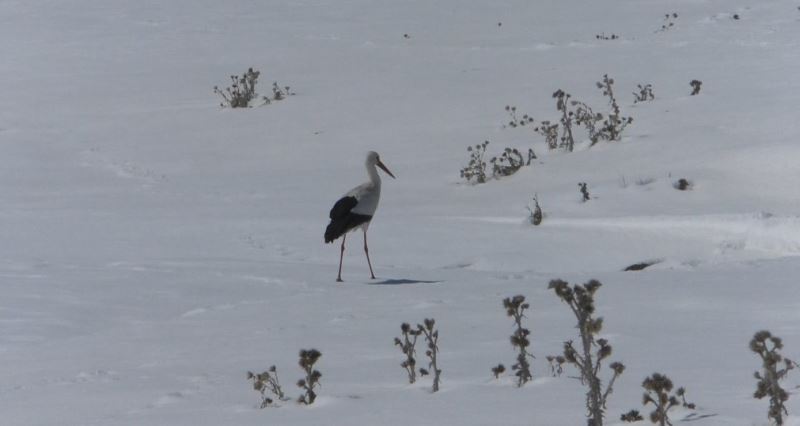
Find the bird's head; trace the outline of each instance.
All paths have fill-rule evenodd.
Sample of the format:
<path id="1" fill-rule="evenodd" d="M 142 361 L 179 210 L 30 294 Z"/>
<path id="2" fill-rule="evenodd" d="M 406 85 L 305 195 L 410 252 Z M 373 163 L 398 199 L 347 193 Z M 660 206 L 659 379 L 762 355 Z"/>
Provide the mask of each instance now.
<path id="1" fill-rule="evenodd" d="M 390 176 L 393 178 L 396 178 L 382 162 L 378 153 L 374 151 L 369 151 L 367 155 L 367 159 L 366 160 L 367 166 L 376 166 L 380 168 Z"/>

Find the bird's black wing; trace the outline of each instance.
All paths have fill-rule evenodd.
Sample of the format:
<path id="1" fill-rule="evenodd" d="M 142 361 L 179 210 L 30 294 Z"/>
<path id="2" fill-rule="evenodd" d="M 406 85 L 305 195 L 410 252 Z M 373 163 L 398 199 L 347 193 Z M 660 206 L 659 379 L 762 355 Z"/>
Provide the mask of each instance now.
<path id="1" fill-rule="evenodd" d="M 358 201 L 354 196 L 345 196 L 338 200 L 333 207 L 330 212 L 329 217 L 332 220 L 338 219 L 343 217 L 350 213 L 351 210 L 357 205 Z"/>
<path id="2" fill-rule="evenodd" d="M 353 196 L 345 196 L 336 202 L 329 215 L 331 220 L 326 229 L 324 237 L 326 243 L 330 243 L 351 230 L 371 220 L 372 216 L 352 213 L 352 209 L 358 204 L 358 200 Z"/>

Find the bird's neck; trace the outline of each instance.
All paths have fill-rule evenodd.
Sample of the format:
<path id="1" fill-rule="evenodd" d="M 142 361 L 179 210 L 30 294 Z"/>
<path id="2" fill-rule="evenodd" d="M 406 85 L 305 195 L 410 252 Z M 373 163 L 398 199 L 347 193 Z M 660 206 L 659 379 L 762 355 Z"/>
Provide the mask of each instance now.
<path id="1" fill-rule="evenodd" d="M 381 182 L 381 180 L 379 176 L 375 165 L 367 165 L 367 170 L 370 181 L 374 186 L 380 186 Z"/>

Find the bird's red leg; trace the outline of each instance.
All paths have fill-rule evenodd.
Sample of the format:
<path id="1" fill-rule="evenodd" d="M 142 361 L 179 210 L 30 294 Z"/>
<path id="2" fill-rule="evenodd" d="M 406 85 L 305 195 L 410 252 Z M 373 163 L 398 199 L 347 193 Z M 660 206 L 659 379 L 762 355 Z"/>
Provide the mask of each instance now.
<path id="1" fill-rule="evenodd" d="M 340 257 L 339 272 L 338 270 L 337 282 L 342 282 L 341 274 L 342 268 L 343 254 L 345 250 L 345 246 L 346 234 L 344 234 L 343 237 L 341 246 Z"/>
<path id="2" fill-rule="evenodd" d="M 377 279 L 374 275 L 369 256 L 368 250 L 367 239 L 367 235 L 365 230 L 364 232 L 364 249 L 367 259 L 371 275 L 371 279 Z"/>

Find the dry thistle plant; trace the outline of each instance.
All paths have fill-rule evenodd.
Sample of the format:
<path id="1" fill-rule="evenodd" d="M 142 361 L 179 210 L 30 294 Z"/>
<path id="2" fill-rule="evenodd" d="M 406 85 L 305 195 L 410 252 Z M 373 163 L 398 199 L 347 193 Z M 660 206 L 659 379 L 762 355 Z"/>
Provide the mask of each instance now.
<path id="1" fill-rule="evenodd" d="M 655 33 L 662 32 L 664 32 L 672 28 L 675 24 L 675 20 L 677 19 L 678 15 L 677 13 L 672 13 L 670 14 L 665 14 L 664 22 L 661 27 L 661 28 L 655 31 Z"/>
<path id="2" fill-rule="evenodd" d="M 702 83 L 703 82 L 695 79 L 690 82 L 690 86 L 692 87 L 692 92 L 689 94 L 693 96 L 699 94 L 701 89 Z"/>
<path id="3" fill-rule="evenodd" d="M 529 148 L 527 155 L 527 161 L 525 165 L 529 167 L 532 161 L 532 160 L 537 159 L 537 156 L 535 154 L 535 153 L 532 148 Z"/>
<path id="4" fill-rule="evenodd" d="M 290 86 L 286 86 L 280 87 L 277 82 L 273 82 L 272 90 L 273 94 L 272 100 L 264 96 L 265 103 L 268 104 L 272 101 L 279 101 L 285 99 L 286 97 L 295 95 L 295 93 L 290 91 Z"/>
<path id="5" fill-rule="evenodd" d="M 538 200 L 538 194 L 535 194 L 532 198 L 534 205 L 533 210 L 529 205 L 527 208 L 530 214 L 529 216 L 529 220 L 531 224 L 536 226 L 540 225 L 543 219 L 543 214 L 540 206 Z"/>
<path id="6" fill-rule="evenodd" d="M 512 106 L 506 105 L 505 108 L 511 119 L 506 126 L 514 128 L 519 127 L 523 127 L 534 122 L 534 119 L 526 114 L 523 115 L 522 118 L 518 118 L 516 114 L 516 106 Z"/>
<path id="7" fill-rule="evenodd" d="M 685 395 L 686 391 L 684 387 L 679 387 L 676 391 L 676 396 L 680 397 L 681 399 L 681 405 L 685 408 L 687 408 L 693 410 L 697 407 L 694 403 L 690 403 L 686 401 Z"/>
<path id="8" fill-rule="evenodd" d="M 578 182 L 579 189 L 582 195 L 582 202 L 585 202 L 590 200 L 591 199 L 590 195 L 588 191 L 587 184 L 584 182 L 580 182 L 579 184 Z"/>
<path id="9" fill-rule="evenodd" d="M 601 140 L 610 140 L 610 135 L 604 126 L 600 126 L 597 124 L 603 122 L 604 118 L 603 114 L 594 112 L 591 107 L 584 103 L 579 101 L 572 101 L 571 103 L 575 108 L 575 123 L 580 126 L 582 126 L 586 129 L 591 142 L 590 146 L 593 146 Z"/>
<path id="10" fill-rule="evenodd" d="M 654 100 L 654 95 L 652 91 L 652 84 L 645 84 L 643 87 L 641 84 L 637 84 L 638 92 L 633 92 L 634 98 L 634 104 L 641 102 L 645 102 Z"/>
<path id="11" fill-rule="evenodd" d="M 582 285 L 576 285 L 572 287 L 565 281 L 557 279 L 550 281 L 549 286 L 561 300 L 567 304 L 577 319 L 577 326 L 581 343 L 580 347 L 576 349 L 571 341 L 565 342 L 563 355 L 566 361 L 576 366 L 581 373 L 581 379 L 583 384 L 588 387 L 586 399 L 588 426 L 602 426 L 605 407 L 608 396 L 613 392 L 613 385 L 615 381 L 624 371 L 624 365 L 618 362 L 613 362 L 609 366 L 614 373 L 604 390 L 599 375 L 602 362 L 612 354 L 612 348 L 605 339 L 595 339 L 602 329 L 603 319 L 594 317 L 595 310 L 594 299 L 595 292 L 603 285 L 598 280 L 592 280 Z M 591 351 L 596 347 L 596 353 Z"/>
<path id="12" fill-rule="evenodd" d="M 262 409 L 269 406 L 273 403 L 273 399 L 267 396 L 266 392 L 269 391 L 280 400 L 285 401 L 289 399 L 285 397 L 279 382 L 276 368 L 273 364 L 267 371 L 260 373 L 247 372 L 247 378 L 253 382 L 253 388 L 260 393 L 262 400 L 260 407 Z"/>
<path id="13" fill-rule="evenodd" d="M 297 382 L 297 386 L 304 390 L 306 393 L 298 398 L 298 402 L 303 404 L 310 405 L 315 401 L 317 395 L 314 389 L 315 387 L 319 386 L 319 379 L 323 376 L 318 370 L 314 369 L 314 364 L 318 361 L 322 353 L 315 349 L 310 349 L 308 350 L 301 350 L 299 354 L 299 364 L 305 373 L 305 378 L 301 379 Z"/>
<path id="14" fill-rule="evenodd" d="M 499 157 L 493 157 L 489 160 L 492 165 L 492 175 L 496 178 L 508 176 L 512 175 L 517 172 L 520 168 L 526 165 L 525 161 L 521 153 L 515 148 L 509 148 L 507 147 Z M 529 151 L 528 164 L 530 164 L 532 150 Z"/>
<path id="15" fill-rule="evenodd" d="M 498 365 L 492 368 L 491 371 L 496 379 L 498 379 L 500 375 L 504 373 L 506 370 L 505 371 L 505 366 L 502 364 L 498 364 Z"/>
<path id="16" fill-rule="evenodd" d="M 234 108 L 247 108 L 251 107 L 251 102 L 258 97 L 255 88 L 261 71 L 254 70 L 252 67 L 240 76 L 230 75 L 231 86 L 223 90 L 219 89 L 217 85 L 213 87 L 214 92 L 222 97 L 223 101 L 219 106 Z M 272 100 L 267 95 L 261 98 L 265 104 L 269 104 L 273 101 L 280 101 L 287 97 L 296 94 L 291 91 L 289 86 L 279 86 L 277 82 L 273 82 L 272 90 L 273 94 Z"/>
<path id="17" fill-rule="evenodd" d="M 667 425 L 672 426 L 668 416 L 669 410 L 676 406 L 681 406 L 691 409 L 695 409 L 695 404 L 686 402 L 685 395 L 685 388 L 681 387 L 676 390 L 675 394 L 670 394 L 673 388 L 673 383 L 667 376 L 658 373 L 654 373 L 644 380 L 642 385 L 645 390 L 643 397 L 643 405 L 653 404 L 654 409 L 649 416 L 651 422 L 663 426 Z"/>
<path id="18" fill-rule="evenodd" d="M 558 147 L 559 129 L 559 123 L 552 123 L 546 120 L 540 123 L 540 125 L 534 128 L 534 131 L 544 136 L 548 149 L 553 150 Z"/>
<path id="19" fill-rule="evenodd" d="M 437 356 L 439 351 L 438 344 L 439 331 L 435 329 L 435 321 L 433 318 L 427 319 L 424 320 L 424 325 L 418 323 L 417 330 L 424 335 L 427 345 L 426 355 L 429 359 L 429 370 L 420 368 L 421 375 L 433 374 L 433 381 L 432 392 L 438 392 L 442 370 L 438 368 Z"/>
<path id="20" fill-rule="evenodd" d="M 527 161 L 519 149 L 506 147 L 500 155 L 492 157 L 489 161 L 492 165 L 492 177 L 496 179 L 512 175 L 524 166 L 530 165 L 531 161 L 537 158 L 533 150 L 529 149 L 527 155 Z M 489 141 L 484 141 L 484 143 L 473 146 L 469 146 L 467 150 L 470 154 L 470 160 L 468 165 L 460 170 L 460 176 L 470 182 L 474 180 L 476 184 L 485 183 L 487 179 L 485 155 Z"/>
<path id="21" fill-rule="evenodd" d="M 617 35 L 613 33 L 609 36 L 605 35 L 604 31 L 603 33 L 599 34 L 596 35 L 596 39 L 601 40 L 607 40 L 605 41 L 612 40 L 616 40 L 621 38 Z"/>
<path id="22" fill-rule="evenodd" d="M 522 320 L 525 316 L 524 311 L 530 307 L 529 303 L 526 303 L 523 294 L 503 299 L 503 306 L 506 310 L 507 315 L 513 319 L 516 328 L 510 338 L 511 345 L 518 350 L 516 362 L 512 367 L 517 378 L 517 386 L 521 388 L 524 384 L 532 379 L 531 367 L 528 359 L 534 356 L 528 353 L 528 348 L 531 342 L 528 338 L 530 331 L 522 326 Z"/>
<path id="23" fill-rule="evenodd" d="M 629 412 L 621 415 L 620 420 L 624 422 L 635 422 L 644 420 L 644 419 L 641 415 L 638 410 L 630 410 Z"/>
<path id="24" fill-rule="evenodd" d="M 691 182 L 684 178 L 680 178 L 679 180 L 673 183 L 673 187 L 676 189 L 683 191 L 691 189 L 693 185 L 692 184 Z"/>
<path id="25" fill-rule="evenodd" d="M 505 108 L 511 119 L 504 127 L 509 127 L 514 128 L 527 126 L 537 133 L 539 133 L 548 138 L 548 133 L 545 133 L 554 131 L 550 127 L 549 121 L 542 122 L 542 127 L 533 127 L 534 119 L 527 114 L 524 114 L 520 119 L 516 113 L 516 106 L 511 106 L 507 105 Z M 530 165 L 530 161 L 537 158 L 532 149 L 529 149 L 528 154 L 528 160 L 526 165 Z M 557 125 L 555 125 L 555 136 L 553 136 L 554 140 L 557 140 Z M 550 146 L 549 138 L 548 140 L 548 146 Z"/>
<path id="26" fill-rule="evenodd" d="M 563 372 L 563 364 L 567 361 L 563 356 L 559 355 L 557 356 L 549 355 L 545 357 L 549 364 L 551 371 L 552 376 L 555 377 L 560 376 Z"/>
<path id="27" fill-rule="evenodd" d="M 754 397 L 759 399 L 770 397 L 770 404 L 767 417 L 780 426 L 784 424 L 784 415 L 789 415 L 784 403 L 789 399 L 789 394 L 780 386 L 779 381 L 785 378 L 789 371 L 795 367 L 796 363 L 782 356 L 780 351 L 783 347 L 782 339 L 773 335 L 768 331 L 764 330 L 756 333 L 750 342 L 749 347 L 754 353 L 758 354 L 762 361 L 761 371 L 753 374 L 758 382 Z"/>
<path id="28" fill-rule="evenodd" d="M 588 131 L 592 146 L 601 140 L 615 141 L 619 140 L 626 127 L 634 121 L 631 117 L 623 116 L 613 90 L 614 80 L 605 74 L 602 81 L 596 83 L 597 87 L 603 91 L 603 95 L 608 96 L 611 112 L 605 116 L 600 113 L 596 113 L 585 103 L 573 100 L 570 94 L 560 89 L 556 90 L 552 95 L 556 102 L 556 107 L 561 116 L 556 124 L 543 120 L 538 126 L 533 127 L 534 119 L 526 114 L 520 118 L 516 112 L 516 107 L 508 105 L 505 108 L 511 119 L 505 127 L 532 127 L 535 132 L 544 136 L 548 149 L 553 150 L 559 148 L 569 152 L 574 151 L 575 141 L 573 130 L 573 124 L 585 127 Z M 654 99 L 651 84 L 639 85 L 640 94 L 634 93 L 639 102 Z"/>
<path id="29" fill-rule="evenodd" d="M 603 95 L 607 96 L 612 110 L 603 122 L 601 131 L 606 134 L 607 140 L 614 141 L 620 140 L 622 134 L 625 128 L 634 120 L 630 117 L 621 116 L 621 112 L 614 94 L 613 89 L 614 80 L 606 75 L 603 76 L 603 81 L 596 83 L 597 87 L 603 91 Z"/>
<path id="30" fill-rule="evenodd" d="M 556 99 L 556 104 L 557 110 L 563 115 L 560 119 L 561 126 L 563 130 L 561 135 L 560 142 L 558 146 L 570 152 L 572 152 L 574 148 L 574 139 L 572 129 L 573 120 L 574 116 L 574 112 L 569 110 L 569 100 L 572 96 L 560 89 L 553 93 L 552 97 Z"/>
<path id="31" fill-rule="evenodd" d="M 394 340 L 395 345 L 399 346 L 406 358 L 400 365 L 407 371 L 409 383 L 413 384 L 416 380 L 416 371 L 415 346 L 418 336 L 422 333 L 416 329 L 412 329 L 408 323 L 403 323 L 401 326 L 402 340 L 396 337 Z"/>
<path id="32" fill-rule="evenodd" d="M 484 143 L 473 146 L 469 146 L 467 150 L 470 154 L 470 160 L 468 165 L 460 170 L 460 176 L 470 182 L 473 180 L 477 183 L 481 184 L 486 182 L 486 162 L 484 159 L 485 154 L 489 141 L 485 141 Z"/>
<path id="33" fill-rule="evenodd" d="M 251 67 L 244 73 L 240 76 L 230 75 L 231 85 L 224 90 L 220 90 L 217 86 L 213 87 L 214 92 L 222 97 L 223 102 L 219 105 L 223 107 L 227 106 L 231 108 L 245 108 L 250 107 L 250 102 L 257 97 L 255 89 L 260 72 L 255 70 Z"/>

